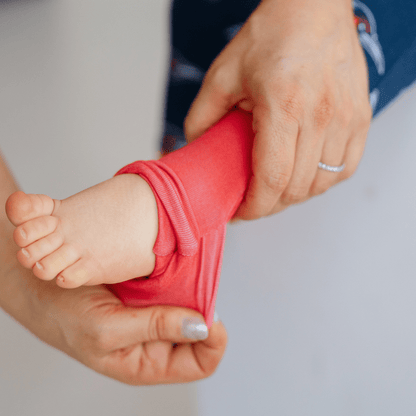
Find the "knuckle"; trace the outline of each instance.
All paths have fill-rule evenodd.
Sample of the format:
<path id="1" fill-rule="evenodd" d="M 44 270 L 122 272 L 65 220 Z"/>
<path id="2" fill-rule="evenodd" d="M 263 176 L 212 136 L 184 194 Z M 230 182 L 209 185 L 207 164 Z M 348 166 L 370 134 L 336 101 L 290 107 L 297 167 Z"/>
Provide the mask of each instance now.
<path id="1" fill-rule="evenodd" d="M 299 121 L 302 116 L 304 108 L 304 103 L 302 98 L 299 95 L 294 94 L 288 95 L 284 97 L 281 101 L 280 108 L 283 112 L 286 117 L 290 120 Z"/>
<path id="2" fill-rule="evenodd" d="M 314 108 L 313 113 L 313 121 L 315 128 L 319 131 L 321 131 L 327 127 L 335 114 L 335 108 L 333 96 L 330 92 L 326 92 L 325 94 L 321 96 Z"/>
<path id="3" fill-rule="evenodd" d="M 307 195 L 308 191 L 306 189 L 302 187 L 303 188 L 293 188 L 288 190 L 281 198 L 283 202 L 291 204 L 293 203 L 297 203 L 303 200 L 304 200 Z"/>
<path id="4" fill-rule="evenodd" d="M 271 174 L 264 174 L 261 178 L 266 187 L 270 189 L 274 194 L 283 192 L 284 190 L 287 186 L 290 180 L 290 176 L 292 176 L 287 172 L 279 172 L 273 175 Z"/>
<path id="5" fill-rule="evenodd" d="M 302 117 L 305 105 L 305 100 L 303 91 L 301 86 L 293 82 L 283 87 L 282 86 L 282 80 L 278 79 L 273 79 L 266 83 L 266 87 L 273 97 L 279 97 L 277 104 L 279 111 L 286 120 L 299 121 Z"/>
<path id="6" fill-rule="evenodd" d="M 155 308 L 152 312 L 150 318 L 149 324 L 148 333 L 149 340 L 153 341 L 157 341 L 162 339 L 162 335 L 165 334 L 168 327 L 166 316 L 166 314 L 161 313 L 159 309 Z"/>

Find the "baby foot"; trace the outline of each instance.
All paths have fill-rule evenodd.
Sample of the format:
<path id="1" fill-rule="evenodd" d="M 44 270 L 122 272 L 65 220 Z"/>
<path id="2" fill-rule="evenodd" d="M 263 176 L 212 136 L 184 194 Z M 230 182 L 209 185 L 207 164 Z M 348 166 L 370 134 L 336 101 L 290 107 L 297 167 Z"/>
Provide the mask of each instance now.
<path id="1" fill-rule="evenodd" d="M 43 280 L 51 280 L 57 277 L 56 283 L 63 288 L 74 288 L 83 285 L 111 284 L 151 274 L 155 266 L 155 257 L 153 249 L 158 233 L 158 217 L 156 201 L 152 190 L 144 179 L 134 174 L 123 174 L 110 179 L 63 200 L 55 200 L 45 195 L 26 194 L 20 191 L 11 195 L 6 202 L 6 212 L 10 221 L 16 226 L 13 236 L 16 243 L 21 248 L 16 255 L 22 267 L 32 268 L 34 275 Z"/>

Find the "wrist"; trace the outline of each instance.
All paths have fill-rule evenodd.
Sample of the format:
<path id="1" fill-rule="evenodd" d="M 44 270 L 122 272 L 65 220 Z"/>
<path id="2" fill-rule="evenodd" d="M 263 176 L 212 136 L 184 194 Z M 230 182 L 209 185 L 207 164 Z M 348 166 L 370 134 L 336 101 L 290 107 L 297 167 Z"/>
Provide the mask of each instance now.
<path id="1" fill-rule="evenodd" d="M 320 13 L 325 13 L 327 12 L 335 17 L 338 15 L 353 14 L 353 4 L 352 0 L 262 0 L 260 5 L 270 7 L 269 11 L 277 10 L 280 14 L 285 9 L 289 8 L 289 10 L 297 12 L 301 15 L 306 12 L 306 16 L 313 19 L 316 14 L 316 10 Z"/>
<path id="2" fill-rule="evenodd" d="M 289 47 L 289 53 L 293 53 L 294 49 L 294 45 L 298 44 L 304 50 L 304 42 L 310 42 L 318 48 L 324 39 L 330 37 L 337 38 L 342 38 L 346 36 L 351 32 L 356 32 L 353 9 L 351 0 L 262 0 L 258 8 L 253 12 L 248 21 L 251 27 L 252 36 L 257 39 L 267 38 L 272 33 L 281 39 L 281 44 Z"/>

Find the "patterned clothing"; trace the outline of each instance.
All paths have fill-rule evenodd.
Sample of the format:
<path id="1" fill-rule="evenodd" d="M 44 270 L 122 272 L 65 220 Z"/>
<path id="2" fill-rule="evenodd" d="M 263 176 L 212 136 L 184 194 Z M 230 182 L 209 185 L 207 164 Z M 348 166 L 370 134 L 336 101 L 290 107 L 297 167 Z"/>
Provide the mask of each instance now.
<path id="1" fill-rule="evenodd" d="M 260 2 L 260 0 L 173 0 L 171 12 L 171 69 L 169 73 L 165 106 L 165 124 L 163 138 L 160 146 L 162 155 L 183 147 L 186 143 L 182 127 L 187 113 L 200 88 L 205 74 L 212 62 L 238 31 Z M 374 118 L 405 89 L 416 80 L 416 0 L 370 0 L 352 2 L 358 34 L 366 56 L 369 73 L 369 95 Z"/>

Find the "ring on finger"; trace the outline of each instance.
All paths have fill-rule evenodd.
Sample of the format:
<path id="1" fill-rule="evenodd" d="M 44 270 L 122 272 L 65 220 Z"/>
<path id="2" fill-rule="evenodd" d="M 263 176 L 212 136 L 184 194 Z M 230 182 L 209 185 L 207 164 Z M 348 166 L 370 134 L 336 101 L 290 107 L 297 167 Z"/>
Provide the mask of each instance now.
<path id="1" fill-rule="evenodd" d="M 341 172 L 343 171 L 345 167 L 345 163 L 339 166 L 332 166 L 319 162 L 318 167 L 319 168 L 327 171 L 334 172 Z"/>

